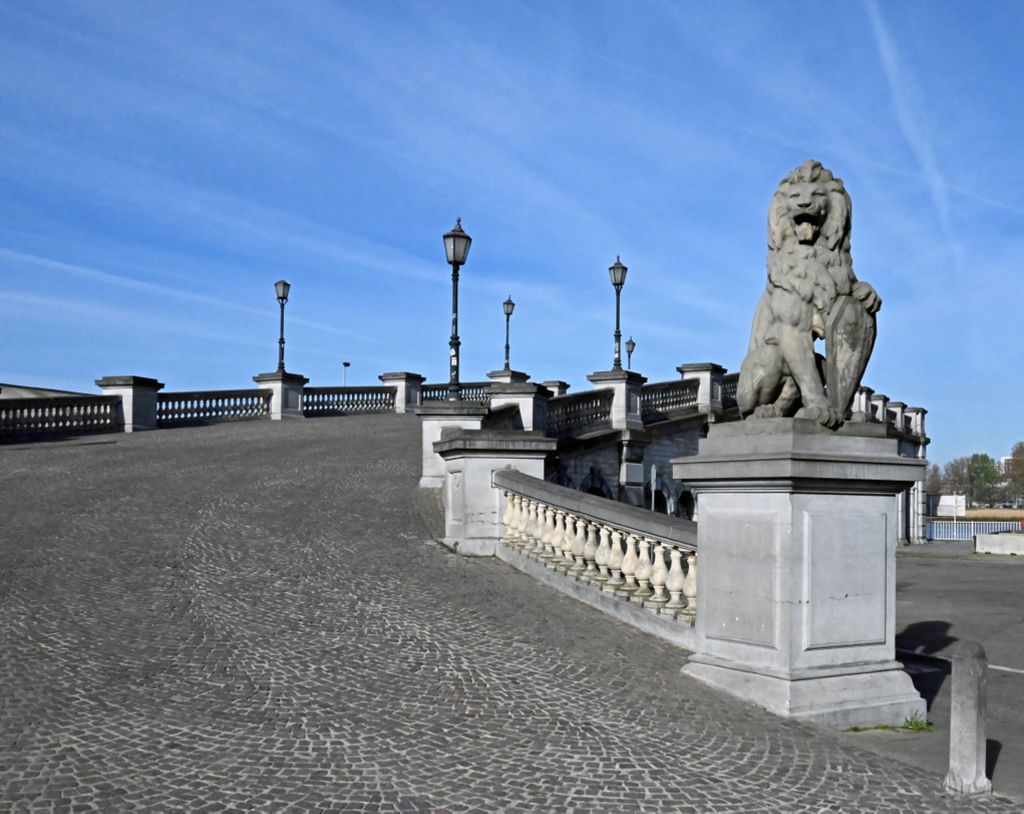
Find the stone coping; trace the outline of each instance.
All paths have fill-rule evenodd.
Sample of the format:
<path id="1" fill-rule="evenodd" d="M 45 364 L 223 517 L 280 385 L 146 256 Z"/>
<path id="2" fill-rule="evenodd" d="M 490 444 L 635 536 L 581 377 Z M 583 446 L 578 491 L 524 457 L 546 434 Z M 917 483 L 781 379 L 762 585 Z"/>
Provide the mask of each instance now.
<path id="1" fill-rule="evenodd" d="M 483 416 L 488 414 L 490 408 L 479 403 L 463 400 L 452 401 L 444 400 L 432 400 L 415 408 L 413 412 L 417 415 L 422 416 Z"/>
<path id="2" fill-rule="evenodd" d="M 489 386 L 489 392 L 492 397 L 499 395 L 515 395 L 551 397 L 551 392 L 545 385 L 523 381 L 506 382 L 494 381 Z"/>
<path id="3" fill-rule="evenodd" d="M 686 363 L 679 365 L 676 369 L 680 374 L 704 372 L 707 371 L 718 374 L 726 374 L 726 368 L 716 363 L 710 362 L 704 363 Z"/>
<path id="4" fill-rule="evenodd" d="M 590 374 L 585 378 L 592 383 L 623 382 L 629 382 L 643 384 L 648 381 L 647 377 L 633 371 L 623 369 L 620 371 L 600 371 Z"/>
<path id="5" fill-rule="evenodd" d="M 693 550 L 697 550 L 697 526 L 695 522 L 631 506 L 612 500 L 588 494 L 529 476 L 511 469 L 496 470 L 491 477 L 493 485 L 589 518 L 627 532 L 672 542 Z"/>
<path id="6" fill-rule="evenodd" d="M 541 432 L 517 430 L 491 430 L 487 429 L 473 430 L 454 428 L 443 429 L 441 439 L 433 444 L 434 449 L 438 454 L 453 453 L 460 451 L 513 453 L 518 452 L 530 453 L 545 452 L 554 452 L 557 448 L 557 440 L 545 437 Z"/>
<path id="7" fill-rule="evenodd" d="M 157 389 L 162 389 L 166 385 L 154 378 L 132 375 L 123 375 L 121 376 L 108 376 L 95 380 L 95 384 L 99 387 L 141 387 Z"/>
<path id="8" fill-rule="evenodd" d="M 309 382 L 309 378 L 299 374 L 282 371 L 272 371 L 258 374 L 252 377 L 253 381 L 258 383 L 269 382 L 283 382 L 295 384 L 305 384 Z"/>
<path id="9" fill-rule="evenodd" d="M 408 372 L 397 371 L 395 372 L 386 372 L 378 375 L 378 379 L 382 381 L 403 380 L 421 383 L 427 378 L 419 374 Z"/>

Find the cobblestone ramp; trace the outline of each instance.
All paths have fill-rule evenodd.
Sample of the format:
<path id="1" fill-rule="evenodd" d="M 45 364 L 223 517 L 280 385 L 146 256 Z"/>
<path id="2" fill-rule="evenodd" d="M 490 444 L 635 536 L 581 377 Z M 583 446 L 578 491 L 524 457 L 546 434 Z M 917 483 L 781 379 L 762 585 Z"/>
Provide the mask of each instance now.
<path id="1" fill-rule="evenodd" d="M 368 416 L 275 423 L 256 422 L 0 449 L 0 623 L 2 627 L 0 754 L 0 799 L 3 810 L 294 811 L 638 811 L 752 812 L 1017 810 L 1003 799 L 960 804 L 942 796 L 940 778 L 840 743 L 830 732 L 786 722 L 722 696 L 678 674 L 684 654 L 541 587 L 495 560 L 461 560 L 429 542 L 409 497 L 418 477 L 419 423 L 410 416 Z"/>

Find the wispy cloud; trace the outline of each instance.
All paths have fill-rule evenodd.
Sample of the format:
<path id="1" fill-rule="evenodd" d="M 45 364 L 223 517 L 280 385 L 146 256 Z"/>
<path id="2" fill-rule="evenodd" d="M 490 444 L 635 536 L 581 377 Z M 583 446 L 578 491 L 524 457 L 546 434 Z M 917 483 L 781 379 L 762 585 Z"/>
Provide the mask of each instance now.
<path id="1" fill-rule="evenodd" d="M 888 84 L 892 109 L 901 132 L 915 157 L 929 189 L 942 232 L 955 260 L 959 263 L 963 253 L 954 229 L 947 182 L 935 157 L 927 127 L 926 105 L 922 102 L 918 85 L 911 69 L 907 66 L 875 0 L 865 0 L 865 7 Z"/>

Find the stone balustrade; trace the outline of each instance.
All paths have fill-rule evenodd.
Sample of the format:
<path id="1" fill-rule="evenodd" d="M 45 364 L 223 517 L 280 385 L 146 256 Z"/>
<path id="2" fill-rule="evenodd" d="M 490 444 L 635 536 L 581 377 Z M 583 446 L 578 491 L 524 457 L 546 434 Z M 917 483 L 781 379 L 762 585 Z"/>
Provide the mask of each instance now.
<path id="1" fill-rule="evenodd" d="M 522 558 L 542 567 L 560 582 L 574 584 L 573 594 L 586 601 L 602 596 L 601 609 L 609 610 L 608 604 L 631 608 L 627 614 L 614 613 L 628 623 L 637 621 L 636 609 L 675 625 L 693 626 L 697 612 L 697 568 L 696 523 L 658 514 L 569 489 L 508 469 L 494 471 L 492 482 L 505 498 L 500 522 L 504 531 L 497 556 L 515 563 Z M 664 627 L 650 631 L 664 634 Z"/>
<path id="2" fill-rule="evenodd" d="M 250 389 L 170 392 L 157 394 L 156 407 L 156 426 L 164 428 L 224 421 L 267 418 L 270 414 L 271 392 L 265 389 L 251 388 Z"/>
<path id="3" fill-rule="evenodd" d="M 609 389 L 600 389 L 555 397 L 549 400 L 547 406 L 546 436 L 556 438 L 573 437 L 592 432 L 611 429 L 611 414 L 615 393 Z"/>
<path id="4" fill-rule="evenodd" d="M 673 380 L 645 385 L 641 391 L 641 413 L 644 424 L 669 420 L 694 411 L 697 407 L 700 382 L 696 379 Z"/>
<path id="5" fill-rule="evenodd" d="M 302 407 L 304 416 L 309 417 L 319 416 L 392 412 L 396 411 L 396 388 L 391 386 L 355 386 L 351 387 L 304 387 L 302 398 Z"/>
<path id="6" fill-rule="evenodd" d="M 123 419 L 119 414 L 121 399 L 116 396 L 79 395 L 71 396 L 12 399 L 0 401 L 0 438 L 30 438 L 43 435 L 73 434 L 103 432 L 119 432 L 123 427 Z"/>
<path id="7" fill-rule="evenodd" d="M 490 399 L 489 389 L 490 382 L 475 381 L 477 382 L 463 382 L 461 384 L 462 401 L 487 404 Z M 448 383 L 430 383 L 421 385 L 422 402 L 447 400 L 448 394 Z"/>

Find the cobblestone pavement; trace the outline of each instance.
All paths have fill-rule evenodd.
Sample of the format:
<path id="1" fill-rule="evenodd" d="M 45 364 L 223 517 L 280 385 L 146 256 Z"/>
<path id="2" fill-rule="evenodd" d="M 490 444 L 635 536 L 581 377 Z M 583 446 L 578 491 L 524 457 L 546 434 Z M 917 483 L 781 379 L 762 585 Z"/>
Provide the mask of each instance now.
<path id="1" fill-rule="evenodd" d="M 996 798 L 964 804 L 943 796 L 940 777 L 851 746 L 829 731 L 787 722 L 728 698 L 679 674 L 684 654 L 540 586 L 496 560 L 463 560 L 428 541 L 409 498 L 417 480 L 419 424 L 412 416 L 375 416 L 275 423 L 254 422 L 0 449 L 0 694 L 0 802 L 6 810 L 197 811 L 619 811 L 1015 811 L 1016 804 Z"/>

